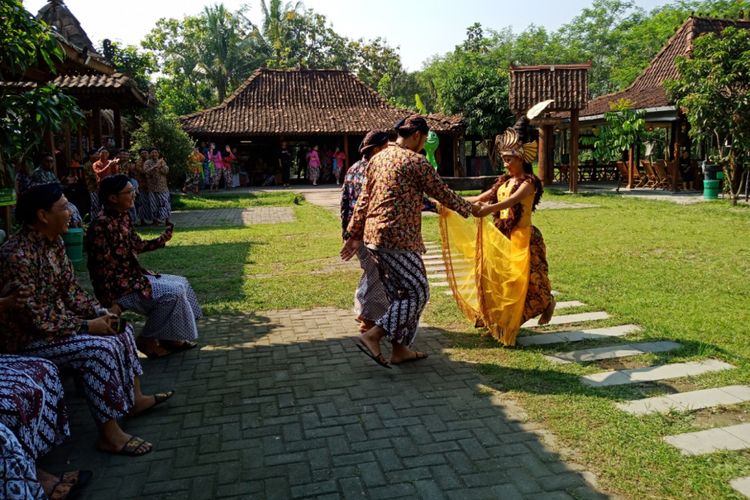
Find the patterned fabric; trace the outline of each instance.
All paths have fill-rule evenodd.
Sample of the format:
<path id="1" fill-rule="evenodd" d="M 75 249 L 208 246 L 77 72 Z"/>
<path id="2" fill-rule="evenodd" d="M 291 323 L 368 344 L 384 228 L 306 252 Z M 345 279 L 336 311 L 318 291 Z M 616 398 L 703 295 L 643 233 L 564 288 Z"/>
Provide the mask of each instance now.
<path id="1" fill-rule="evenodd" d="M 549 278 L 548 263 L 546 257 L 546 247 L 541 231 L 535 226 L 531 226 L 530 251 L 529 279 L 522 320 L 522 323 L 530 319 L 542 314 L 549 305 L 552 299 L 552 292 L 551 283 Z"/>
<path id="2" fill-rule="evenodd" d="M 148 192 L 148 180 L 144 171 L 144 164 L 146 160 L 139 158 L 135 161 L 135 165 L 133 173 L 135 178 L 138 182 L 140 192 L 143 193 Z"/>
<path id="3" fill-rule="evenodd" d="M 375 323 L 387 332 L 386 339 L 409 347 L 415 340 L 420 316 L 429 299 L 429 285 L 421 255 L 416 252 L 392 252 L 373 250 L 371 254 L 379 269 L 381 280 L 385 288 L 389 302 L 388 311 Z"/>
<path id="4" fill-rule="evenodd" d="M 64 393 L 57 369 L 53 363 L 44 359 L 10 355 L 0 355 L 0 422 L 14 432 L 29 456 L 35 459 L 45 455 L 55 446 L 63 442 L 70 434 L 64 400 Z"/>
<path id="5" fill-rule="evenodd" d="M 90 209 L 91 219 L 97 216 L 101 210 L 101 206 L 99 202 L 99 197 L 97 191 L 89 192 L 90 202 Z"/>
<path id="6" fill-rule="evenodd" d="M 0 249 L 0 283 L 16 282 L 28 289 L 31 295 L 21 308 L 13 311 L 0 313 L 0 323 L 3 327 L 0 337 L 0 352 L 17 353 L 34 340 L 52 340 L 73 335 L 81 329 L 84 320 L 96 317 L 100 307 L 99 303 L 85 293 L 76 280 L 73 268 L 66 255 L 63 240 L 59 237 L 52 241 L 30 228 L 25 227 L 9 239 Z"/>
<path id="7" fill-rule="evenodd" d="M 153 221 L 164 222 L 170 218 L 171 213 L 170 196 L 170 192 L 153 192 L 149 193 L 151 216 Z"/>
<path id="8" fill-rule="evenodd" d="M 96 296 L 106 308 L 111 306 L 117 298 L 136 292 L 146 298 L 150 298 L 152 293 L 151 287 L 146 275 L 151 274 L 138 263 L 138 254 L 163 248 L 172 235 L 170 227 L 156 239 L 143 240 L 134 229 L 131 221 L 126 213 L 121 213 L 111 209 L 105 209 L 89 226 L 86 237 L 86 249 L 88 256 L 88 269 Z"/>
<path id="9" fill-rule="evenodd" d="M 368 320 L 373 322 L 384 315 L 389 306 L 389 299 L 380 277 L 380 273 L 377 265 L 370 252 L 371 251 L 363 246 L 358 249 L 358 258 L 363 272 L 356 290 L 354 300 L 354 310 L 356 315 L 360 318 Z"/>
<path id="10" fill-rule="evenodd" d="M 107 176 L 114 175 L 118 173 L 118 163 L 115 163 L 114 160 L 108 160 L 104 161 L 100 159 L 91 165 L 96 178 L 97 187 L 102 179 Z"/>
<path id="11" fill-rule="evenodd" d="M 163 193 L 169 191 L 167 183 L 167 175 L 170 170 L 163 159 L 153 160 L 149 159 L 143 163 L 143 169 L 146 180 L 146 184 L 148 187 L 147 191 L 154 193 Z"/>
<path id="12" fill-rule="evenodd" d="M 47 498 L 36 477 L 36 466 L 34 460 L 26 454 L 12 431 L 0 423 L 0 497 L 4 500 L 42 500 Z"/>
<path id="13" fill-rule="evenodd" d="M 425 253 L 421 233 L 421 211 L 423 207 L 423 192 L 465 217 L 471 213 L 471 204 L 450 190 L 423 156 L 398 145 L 390 145 L 370 160 L 367 174 L 368 178 L 358 199 L 348 230 L 351 237 L 379 248 Z"/>
<path id="14" fill-rule="evenodd" d="M 307 176 L 310 181 L 315 184 L 318 180 L 320 176 L 320 165 L 316 166 L 308 165 L 307 172 Z"/>
<path id="15" fill-rule="evenodd" d="M 97 182 L 96 174 L 94 173 L 93 166 L 91 161 L 87 161 L 82 167 L 84 179 L 88 193 L 96 193 L 98 189 Z"/>
<path id="16" fill-rule="evenodd" d="M 186 341 L 191 341 L 196 339 L 198 335 L 196 321 L 203 315 L 196 296 L 187 279 L 181 276 L 167 275 L 147 276 L 153 296 L 148 300 L 141 293 L 132 293 L 117 299 L 117 303 L 126 309 L 134 311 L 147 317 L 141 336 L 163 340 Z"/>
<path id="17" fill-rule="evenodd" d="M 72 369 L 83 384 L 83 391 L 88 403 L 89 409 L 96 422 L 102 424 L 112 419 L 124 417 L 134 403 L 134 378 L 142 374 L 142 369 L 136 350 L 132 327 L 128 325 L 125 332 L 115 335 L 101 336 L 78 334 L 50 341 L 36 341 L 27 347 L 23 354 L 44 358 L 53 362 L 60 369 Z"/>
<path id="18" fill-rule="evenodd" d="M 32 184 L 39 184 L 58 183 L 60 182 L 58 178 L 54 172 L 46 170 L 41 167 L 36 167 L 33 171 L 31 175 Z"/>
<path id="19" fill-rule="evenodd" d="M 351 219 L 356 203 L 361 191 L 362 187 L 366 180 L 366 174 L 368 163 L 366 159 L 362 158 L 353 165 L 347 172 L 342 189 L 342 194 L 340 208 L 340 213 L 342 224 L 342 235 L 346 236 L 346 230 Z"/>

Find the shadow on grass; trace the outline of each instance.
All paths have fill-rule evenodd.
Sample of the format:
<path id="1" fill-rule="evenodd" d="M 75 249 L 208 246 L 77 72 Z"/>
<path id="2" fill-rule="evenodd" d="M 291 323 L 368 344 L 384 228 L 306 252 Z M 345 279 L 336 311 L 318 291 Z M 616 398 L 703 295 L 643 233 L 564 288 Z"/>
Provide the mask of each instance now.
<path id="1" fill-rule="evenodd" d="M 620 401 L 644 398 L 644 389 L 661 389 L 667 392 L 676 392 L 663 382 L 647 382 L 599 387 L 593 387 L 583 384 L 580 375 L 566 371 L 564 367 L 574 366 L 574 364 L 564 364 L 560 365 L 550 362 L 544 362 L 544 367 L 535 366 L 528 368 L 504 366 L 499 363 L 480 362 L 475 365 L 491 382 L 494 387 L 502 391 L 514 391 L 522 393 L 578 395 Z M 583 345 L 571 344 L 558 344 L 518 348 L 510 348 L 548 355 L 560 352 L 596 347 L 615 347 L 626 344 L 666 340 L 680 343 L 681 347 L 672 351 L 647 354 L 648 362 L 628 362 L 637 360 L 637 356 L 620 358 L 621 366 L 611 366 L 613 360 L 601 360 L 611 365 L 598 371 L 605 372 L 623 369 L 663 365 L 682 361 L 699 356 L 706 358 L 715 357 L 736 365 L 747 364 L 747 359 L 713 345 L 701 342 L 678 339 L 658 338 L 651 338 L 634 341 L 626 338 L 613 338 L 598 342 L 587 342 Z M 436 329 L 441 333 L 450 338 L 457 349 L 504 349 L 493 338 Z M 582 366 L 596 367 L 598 362 L 578 363 Z"/>
<path id="2" fill-rule="evenodd" d="M 82 399 L 70 398 L 73 439 L 52 452 L 41 465 L 54 471 L 78 467 L 94 469 L 94 479 L 83 498 L 216 498 L 306 498 L 326 495 L 339 498 L 389 496 L 434 498 L 444 492 L 467 498 L 502 498 L 553 495 L 596 498 L 600 495 L 498 400 L 503 394 L 488 396 L 472 365 L 453 361 L 440 353 L 449 339 L 433 330 L 420 333 L 419 348 L 434 354 L 427 360 L 385 371 L 355 349 L 355 325 L 350 312 L 331 308 L 308 311 L 283 311 L 254 315 L 226 316 L 200 321 L 201 348 L 157 361 L 145 360 L 143 381 L 146 391 L 176 388 L 174 399 L 150 414 L 124 423 L 124 430 L 154 442 L 154 452 L 136 459 L 102 454 L 93 450 L 95 430 Z"/>

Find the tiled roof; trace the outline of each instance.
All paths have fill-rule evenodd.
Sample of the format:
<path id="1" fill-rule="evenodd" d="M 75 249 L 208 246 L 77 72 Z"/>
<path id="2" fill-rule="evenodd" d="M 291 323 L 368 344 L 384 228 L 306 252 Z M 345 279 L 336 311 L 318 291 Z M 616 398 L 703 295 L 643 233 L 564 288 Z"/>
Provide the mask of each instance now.
<path id="1" fill-rule="evenodd" d="M 549 99 L 555 100 L 546 110 L 550 111 L 568 111 L 574 109 L 581 109 L 585 107 L 589 97 L 587 72 L 591 68 L 590 64 L 571 64 L 567 65 L 519 66 L 511 66 L 510 109 L 515 113 L 522 113 L 539 102 Z"/>
<path id="2" fill-rule="evenodd" d="M 79 22 L 62 0 L 48 0 L 48 3 L 43 6 L 38 12 L 36 17 L 56 29 L 59 34 L 74 45 L 82 49 L 84 48 L 90 51 L 95 52 L 94 46 Z"/>
<path id="3" fill-rule="evenodd" d="M 59 75 L 50 82 L 63 90 L 67 94 L 79 98 L 86 98 L 96 96 L 112 97 L 118 95 L 130 100 L 134 100 L 141 104 L 146 104 L 148 99 L 138 88 L 135 82 L 127 75 L 120 73 L 108 74 Z M 37 86 L 37 82 L 22 81 L 24 82 L 0 82 L 0 86 L 19 89 L 29 89 Z"/>
<path id="4" fill-rule="evenodd" d="M 587 107 L 580 113 L 581 117 L 599 115 L 610 110 L 610 104 L 623 99 L 630 101 L 635 109 L 641 109 L 663 107 L 672 105 L 667 96 L 663 86 L 663 81 L 676 79 L 679 75 L 675 62 L 677 56 L 688 56 L 692 53 L 693 42 L 697 37 L 705 33 L 721 31 L 730 25 L 750 30 L 750 21 L 746 20 L 738 21 L 695 17 L 691 16 L 675 33 L 667 42 L 652 60 L 650 64 L 636 79 L 629 87 L 622 91 L 597 97 L 589 102 Z"/>
<path id="5" fill-rule="evenodd" d="M 214 135 L 262 135 L 363 134 L 372 129 L 390 128 L 398 121 L 412 112 L 393 106 L 350 72 L 338 70 L 281 70 L 259 69 L 254 74 L 220 105 L 180 118 L 184 128 L 188 133 Z M 428 115 L 428 124 L 437 132 L 462 132 L 464 125 L 461 115 Z"/>

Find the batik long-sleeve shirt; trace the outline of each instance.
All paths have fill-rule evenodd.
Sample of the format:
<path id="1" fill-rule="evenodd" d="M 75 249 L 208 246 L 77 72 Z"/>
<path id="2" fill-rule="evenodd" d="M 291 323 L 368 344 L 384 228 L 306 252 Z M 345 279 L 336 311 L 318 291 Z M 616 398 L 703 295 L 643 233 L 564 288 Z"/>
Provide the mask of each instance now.
<path id="1" fill-rule="evenodd" d="M 170 170 L 163 159 L 153 160 L 150 159 L 144 162 L 143 167 L 144 174 L 146 179 L 146 183 L 150 192 L 159 193 L 168 192 L 167 175 Z"/>
<path id="2" fill-rule="evenodd" d="M 86 320 L 95 318 L 100 310 L 100 304 L 82 289 L 76 279 L 72 265 L 66 255 L 62 237 L 51 240 L 35 230 L 25 227 L 0 248 L 0 283 L 12 282 L 28 289 L 31 295 L 20 308 L 0 313 L 0 352 L 13 353 L 20 351 L 33 341 L 44 339 L 50 341 L 56 338 L 74 335 L 83 328 Z"/>
<path id="3" fill-rule="evenodd" d="M 162 248 L 171 237 L 172 232 L 170 227 L 156 239 L 144 240 L 134 230 L 127 212 L 121 213 L 111 209 L 104 209 L 90 225 L 87 232 L 86 245 L 89 272 L 96 296 L 105 307 L 110 307 L 117 299 L 133 292 L 140 292 L 146 299 L 152 296 L 152 288 L 146 275 L 153 274 L 139 264 L 138 254 Z"/>
<path id="4" fill-rule="evenodd" d="M 54 172 L 46 170 L 41 167 L 38 167 L 32 171 L 31 179 L 33 184 L 39 184 L 58 183 L 60 182 L 58 178 Z"/>
<path id="5" fill-rule="evenodd" d="M 342 233 L 346 237 L 346 230 L 350 221 L 358 198 L 361 192 L 362 186 L 366 179 L 366 172 L 368 163 L 366 159 L 362 158 L 351 167 L 347 172 L 342 188 L 342 195 L 341 199 L 340 212 L 342 224 Z"/>
<path id="6" fill-rule="evenodd" d="M 421 234 L 421 214 L 424 193 L 434 198 L 447 207 L 467 218 L 471 212 L 471 204 L 456 194 L 444 183 L 424 156 L 398 145 L 393 144 L 377 154 L 368 163 L 367 180 L 357 201 L 352 218 L 347 229 L 349 236 L 377 248 L 404 251 L 425 252 Z"/>

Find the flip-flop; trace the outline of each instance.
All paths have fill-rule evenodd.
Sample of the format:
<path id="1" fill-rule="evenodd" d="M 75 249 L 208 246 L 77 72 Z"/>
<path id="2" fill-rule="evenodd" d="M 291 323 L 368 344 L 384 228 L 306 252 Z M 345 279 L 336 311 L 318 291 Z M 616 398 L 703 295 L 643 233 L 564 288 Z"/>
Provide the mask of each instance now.
<path id="1" fill-rule="evenodd" d="M 412 351 L 415 355 L 406 359 L 396 362 L 391 361 L 391 364 L 396 365 L 423 360 L 428 358 L 429 354 L 418 351 Z"/>
<path id="2" fill-rule="evenodd" d="M 135 457 L 142 456 L 151 452 L 153 448 L 152 444 L 144 451 L 138 451 L 146 441 L 140 437 L 132 436 L 122 447 L 119 451 L 114 451 L 101 449 L 99 450 L 116 455 Z"/>
<path id="3" fill-rule="evenodd" d="M 67 472 L 60 475 L 58 483 L 53 488 L 49 496 L 49 500 L 71 500 L 80 495 L 81 491 L 89 482 L 93 476 L 93 472 L 88 470 L 73 471 Z"/>
<path id="4" fill-rule="evenodd" d="M 376 357 L 365 344 L 359 341 L 355 344 L 359 349 L 369 357 L 374 360 L 377 364 L 387 369 L 391 369 L 391 367 L 380 352 Z"/>
<path id="5" fill-rule="evenodd" d="M 128 414 L 126 418 L 133 418 L 138 417 L 150 412 L 156 407 L 160 405 L 168 400 L 173 396 L 175 392 L 174 390 L 169 390 L 171 391 L 157 393 L 153 394 L 154 400 L 154 404 L 144 409 L 137 413 L 133 414 Z"/>
<path id="6" fill-rule="evenodd" d="M 162 344 L 163 347 L 172 353 L 176 353 L 185 351 L 190 350 L 197 347 L 198 343 L 194 342 L 186 341 L 180 344 Z"/>

